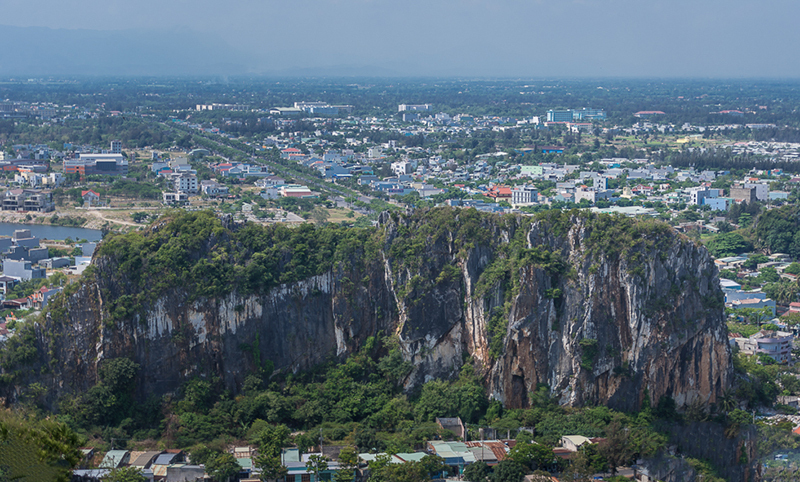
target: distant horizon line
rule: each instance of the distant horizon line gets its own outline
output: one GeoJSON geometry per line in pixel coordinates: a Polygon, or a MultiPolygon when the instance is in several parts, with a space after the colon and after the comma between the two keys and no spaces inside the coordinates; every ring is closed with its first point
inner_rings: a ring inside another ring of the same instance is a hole
{"type": "MultiPolygon", "coordinates": [[[[683,76],[668,77],[662,76],[566,76],[544,77],[506,76],[468,76],[460,75],[430,76],[410,75],[406,76],[396,75],[321,75],[310,74],[306,75],[263,73],[197,74],[114,74],[48,75],[29,73],[4,74],[0,74],[0,82],[36,83],[42,81],[74,81],[116,79],[198,80],[217,80],[224,77],[223,83],[233,80],[261,79],[280,80],[343,80],[418,81],[434,81],[541,82],[577,81],[583,82],[600,81],[656,81],[673,82],[677,81],[700,82],[722,81],[739,82],[787,82],[800,81],[800,76],[787,77],[683,76]]],[[[319,67],[323,69],[332,67],[319,67]]]]}

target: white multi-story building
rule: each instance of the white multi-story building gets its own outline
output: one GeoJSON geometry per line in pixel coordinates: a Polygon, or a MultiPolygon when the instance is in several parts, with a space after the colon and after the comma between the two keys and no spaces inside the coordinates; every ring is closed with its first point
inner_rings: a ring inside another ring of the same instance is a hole
{"type": "Polygon", "coordinates": [[[416,169],[417,165],[416,161],[403,160],[405,161],[400,161],[391,163],[391,168],[394,174],[397,176],[405,175],[413,173],[416,169]]]}
{"type": "Polygon", "coordinates": [[[410,111],[430,111],[433,106],[430,104],[420,104],[416,105],[406,104],[400,104],[398,107],[399,112],[410,111]]]}
{"type": "Polygon", "coordinates": [[[121,154],[122,152],[122,145],[121,141],[117,140],[112,140],[110,143],[110,153],[115,154],[121,154]]]}
{"type": "Polygon", "coordinates": [[[530,204],[538,202],[538,192],[535,186],[527,185],[512,188],[512,198],[511,203],[513,206],[530,204]]]}
{"type": "Polygon", "coordinates": [[[748,338],[735,338],[735,342],[743,354],[751,355],[762,354],[768,355],[774,359],[779,363],[788,363],[791,359],[791,354],[793,334],[789,332],[762,330],[748,338]]]}
{"type": "Polygon", "coordinates": [[[576,188],[574,195],[574,202],[578,204],[581,200],[585,199],[592,203],[594,203],[599,200],[610,200],[614,191],[608,190],[597,190],[594,188],[582,188],[576,188]]]}
{"type": "Polygon", "coordinates": [[[185,173],[177,173],[173,175],[174,188],[176,192],[181,193],[198,193],[198,183],[197,176],[193,174],[185,173]]]}
{"type": "Polygon", "coordinates": [[[703,200],[707,197],[711,197],[711,190],[705,187],[695,187],[689,189],[690,203],[692,205],[700,205],[704,204],[703,200]]]}

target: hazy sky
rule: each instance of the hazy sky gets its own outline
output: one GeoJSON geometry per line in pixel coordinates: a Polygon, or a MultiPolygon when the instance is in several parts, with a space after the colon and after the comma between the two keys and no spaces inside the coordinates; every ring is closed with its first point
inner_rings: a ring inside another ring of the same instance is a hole
{"type": "Polygon", "coordinates": [[[239,61],[238,68],[255,73],[360,69],[388,75],[520,76],[541,77],[567,76],[800,77],[800,41],[795,26],[800,15],[800,3],[796,0],[311,0],[81,0],[73,3],[61,0],[0,0],[0,23],[10,26],[116,31],[135,30],[155,37],[170,29],[215,44],[239,61]]]}

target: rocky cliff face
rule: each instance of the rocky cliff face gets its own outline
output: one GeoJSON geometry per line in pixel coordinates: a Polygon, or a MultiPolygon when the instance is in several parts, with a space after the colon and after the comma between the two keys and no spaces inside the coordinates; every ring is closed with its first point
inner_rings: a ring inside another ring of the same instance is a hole
{"type": "MultiPolygon", "coordinates": [[[[175,391],[192,376],[220,376],[235,393],[248,373],[269,359],[277,370],[300,371],[332,358],[345,357],[377,332],[397,334],[404,355],[415,367],[405,382],[409,390],[432,378],[454,376],[467,359],[478,367],[492,396],[513,407],[527,406],[529,393],[545,383],[564,405],[598,403],[621,409],[635,409],[645,397],[672,396],[680,406],[697,398],[713,403],[732,380],[731,358],[726,335],[716,269],[706,250],[676,236],[667,225],[572,212],[529,218],[496,217],[463,210],[438,209],[406,215],[384,215],[373,239],[379,248],[356,263],[340,263],[323,273],[246,296],[234,282],[227,295],[212,298],[191,296],[189,286],[169,286],[123,318],[109,308],[117,298],[133,294],[113,253],[98,255],[94,272],[37,326],[37,354],[25,379],[50,385],[53,403],[63,393],[85,390],[96,382],[98,363],[107,358],[128,357],[140,364],[139,393],[158,395],[175,391]]],[[[15,385],[5,386],[6,397],[14,399],[15,385]]]]}

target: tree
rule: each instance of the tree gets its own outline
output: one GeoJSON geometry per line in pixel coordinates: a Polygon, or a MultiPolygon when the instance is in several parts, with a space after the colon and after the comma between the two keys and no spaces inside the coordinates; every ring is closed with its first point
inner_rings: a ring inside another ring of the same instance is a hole
{"type": "Polygon", "coordinates": [[[261,470],[261,474],[260,477],[262,481],[267,481],[281,479],[288,474],[288,469],[282,463],[280,455],[276,456],[268,454],[259,453],[257,457],[253,461],[255,466],[261,470]]]}
{"type": "Polygon", "coordinates": [[[463,478],[469,482],[489,482],[490,470],[487,464],[483,461],[479,461],[469,465],[464,469],[463,478]]]}
{"type": "Polygon", "coordinates": [[[749,256],[747,260],[745,260],[743,264],[742,262],[742,266],[748,269],[756,269],[758,264],[770,262],[770,258],[760,253],[756,253],[749,256]]]}
{"type": "Polygon", "coordinates": [[[203,444],[199,444],[189,449],[190,459],[192,464],[197,465],[205,465],[209,459],[215,457],[219,453],[203,444]]]}
{"type": "Polygon", "coordinates": [[[290,431],[285,425],[266,425],[256,436],[257,444],[259,448],[259,454],[254,461],[254,465],[260,468],[262,472],[261,476],[262,480],[273,480],[285,477],[288,471],[286,467],[282,464],[281,455],[282,449],[288,442],[290,431]]]}
{"type": "Polygon", "coordinates": [[[80,461],[82,456],[79,450],[80,440],[76,434],[65,425],[48,420],[37,420],[33,417],[27,418],[7,410],[0,409],[0,481],[21,480],[50,480],[58,482],[70,481],[71,470],[80,461]]]}
{"type": "Polygon", "coordinates": [[[139,468],[135,467],[124,467],[112,470],[110,473],[102,477],[102,482],[147,482],[148,479],[144,476],[139,468]]]}
{"type": "Polygon", "coordinates": [[[521,482],[526,474],[526,471],[524,466],[510,459],[506,459],[495,465],[491,478],[491,482],[521,482]]]}
{"type": "Polygon", "coordinates": [[[351,482],[355,476],[355,470],[358,465],[358,454],[355,448],[351,446],[342,448],[340,452],[338,461],[341,468],[335,473],[335,482],[351,482]]]}
{"type": "Polygon", "coordinates": [[[798,286],[796,283],[785,280],[779,280],[781,281],[765,284],[762,291],[770,298],[775,300],[780,303],[787,304],[796,300],[798,291],[798,286]]]}
{"type": "Polygon", "coordinates": [[[513,449],[509,452],[507,458],[527,467],[546,468],[552,464],[555,458],[553,450],[550,446],[544,444],[534,443],[517,443],[513,449]]]}
{"type": "Polygon", "coordinates": [[[789,274],[800,275],[800,263],[794,262],[789,265],[789,266],[785,268],[784,272],[789,274]]]}
{"type": "Polygon", "coordinates": [[[631,443],[629,430],[623,425],[619,417],[616,417],[606,429],[606,439],[600,443],[599,452],[608,462],[610,471],[615,475],[617,467],[627,464],[635,454],[631,443]]]}
{"type": "Polygon", "coordinates": [[[324,456],[315,454],[310,456],[308,461],[306,464],[306,469],[311,472],[314,476],[312,482],[317,482],[321,480],[320,477],[321,473],[328,469],[328,463],[329,459],[324,456]]]}
{"type": "Polygon", "coordinates": [[[228,482],[230,478],[237,474],[241,471],[241,467],[235,457],[231,454],[226,452],[227,453],[221,453],[211,458],[207,462],[205,466],[206,471],[216,482],[228,482]]]}
{"type": "Polygon", "coordinates": [[[442,457],[435,455],[426,455],[418,462],[427,475],[440,475],[448,470],[448,466],[446,465],[445,461],[442,457]]]}
{"type": "Polygon", "coordinates": [[[579,451],[569,462],[566,468],[561,475],[561,480],[567,480],[571,482],[591,482],[593,473],[595,472],[592,466],[588,455],[582,451],[579,451]]]}
{"type": "Polygon", "coordinates": [[[752,250],[752,244],[746,241],[740,234],[731,232],[729,233],[723,233],[716,236],[705,245],[713,256],[718,258],[731,256],[752,250]]]}
{"type": "Polygon", "coordinates": [[[315,206],[310,214],[312,220],[317,224],[326,224],[330,216],[329,212],[324,208],[320,206],[315,206]]]}
{"type": "Polygon", "coordinates": [[[800,324],[800,313],[797,313],[789,312],[781,316],[781,321],[789,325],[795,325],[800,324]]]}
{"type": "Polygon", "coordinates": [[[725,390],[722,395],[720,402],[720,407],[723,413],[728,413],[735,409],[737,405],[737,403],[733,393],[729,390],[725,390]]]}

